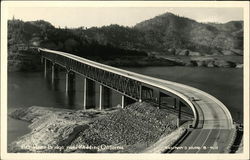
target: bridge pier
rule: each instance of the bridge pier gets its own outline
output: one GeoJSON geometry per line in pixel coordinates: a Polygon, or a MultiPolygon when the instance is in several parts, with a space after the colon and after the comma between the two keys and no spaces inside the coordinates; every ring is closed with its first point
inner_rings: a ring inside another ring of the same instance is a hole
{"type": "Polygon", "coordinates": [[[142,85],[140,85],[139,92],[139,102],[142,102],[142,85]]]}
{"type": "Polygon", "coordinates": [[[126,106],[136,102],[136,100],[130,98],[124,95],[122,95],[121,98],[121,103],[122,101],[121,106],[122,108],[126,107],[126,106]]]}
{"type": "Polygon", "coordinates": [[[162,96],[161,92],[159,92],[158,95],[158,107],[156,108],[160,109],[162,96]]]}
{"type": "Polygon", "coordinates": [[[51,70],[51,83],[54,90],[58,90],[59,86],[59,70],[58,65],[57,65],[54,63],[52,63],[51,70]]]}
{"type": "Polygon", "coordinates": [[[44,60],[44,76],[46,79],[47,75],[47,61],[48,61],[45,57],[44,60]]]}
{"type": "Polygon", "coordinates": [[[111,103],[110,104],[111,100],[110,100],[111,98],[111,91],[110,89],[106,87],[101,84],[99,84],[99,110],[103,110],[102,109],[110,107],[111,103]]]}
{"type": "Polygon", "coordinates": [[[84,84],[83,88],[84,86],[83,91],[83,99],[84,97],[83,102],[83,109],[86,110],[87,100],[87,79],[85,76],[84,80],[84,84]]]}
{"type": "Polygon", "coordinates": [[[99,88],[99,110],[102,110],[103,106],[103,87],[100,83],[99,88]]]}
{"type": "Polygon", "coordinates": [[[95,107],[95,85],[93,81],[85,77],[84,80],[83,96],[83,109],[85,110],[90,107],[95,107]]]}
{"type": "Polygon", "coordinates": [[[125,106],[125,95],[122,95],[122,101],[121,99],[122,103],[121,101],[121,107],[124,108],[125,106]]]}
{"type": "Polygon", "coordinates": [[[103,99],[103,104],[104,108],[108,108],[111,107],[112,99],[112,90],[104,86],[103,87],[103,96],[104,94],[103,99]]]}
{"type": "Polygon", "coordinates": [[[177,123],[177,127],[180,127],[181,123],[181,105],[179,99],[175,98],[175,104],[174,105],[176,109],[177,107],[178,112],[177,123]]]}
{"type": "Polygon", "coordinates": [[[51,80],[53,85],[55,83],[55,79],[56,79],[60,76],[58,74],[59,70],[56,64],[54,63],[52,64],[51,75],[51,80]]]}
{"type": "Polygon", "coordinates": [[[75,73],[71,71],[67,71],[66,74],[66,78],[65,78],[66,80],[65,89],[67,95],[68,93],[74,91],[75,83],[75,73]]]}
{"type": "Polygon", "coordinates": [[[55,74],[55,64],[53,62],[51,72],[51,76],[52,84],[54,84],[55,74]]]}
{"type": "Polygon", "coordinates": [[[41,56],[41,63],[42,65],[45,58],[41,56]]]}

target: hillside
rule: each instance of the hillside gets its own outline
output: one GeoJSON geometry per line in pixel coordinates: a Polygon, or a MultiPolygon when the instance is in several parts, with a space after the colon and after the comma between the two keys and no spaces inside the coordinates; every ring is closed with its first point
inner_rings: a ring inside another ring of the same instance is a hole
{"type": "MultiPolygon", "coordinates": [[[[199,23],[191,19],[180,17],[171,13],[166,13],[147,20],[146,20],[137,24],[133,27],[124,27],[115,24],[98,28],[94,27],[88,29],[83,27],[72,29],[62,29],[53,27],[50,23],[43,21],[27,22],[17,21],[9,21],[9,45],[20,42],[31,43],[38,40],[40,46],[45,46],[51,49],[62,50],[68,52],[83,53],[86,55],[93,55],[92,49],[90,54],[89,51],[92,47],[105,49],[112,50],[116,48],[139,51],[141,51],[170,54],[179,54],[183,50],[187,49],[192,52],[200,52],[200,54],[229,55],[235,54],[242,55],[243,45],[243,21],[232,21],[224,24],[210,23],[199,23]]],[[[119,52],[115,49],[113,56],[118,54],[122,51],[120,49],[119,52]]],[[[97,52],[94,52],[96,56],[103,56],[97,52]]],[[[134,51],[131,55],[135,55],[134,51]]]]}
{"type": "Polygon", "coordinates": [[[171,13],[166,13],[148,20],[146,20],[137,24],[132,28],[115,25],[106,26],[98,28],[94,27],[88,29],[82,30],[81,35],[88,38],[88,39],[95,40],[102,44],[110,43],[114,46],[129,49],[137,49],[157,54],[184,54],[182,50],[188,50],[191,52],[199,52],[199,55],[242,55],[243,43],[243,21],[232,21],[224,24],[206,23],[200,23],[188,18],[178,16],[171,13]]]}
{"type": "Polygon", "coordinates": [[[171,13],[166,13],[152,19],[144,21],[135,25],[134,29],[135,28],[144,32],[146,37],[153,37],[147,39],[148,44],[153,44],[152,46],[158,46],[157,50],[169,51],[169,49],[189,49],[190,51],[199,52],[202,54],[226,54],[226,52],[236,52],[242,53],[243,35],[243,22],[235,21],[230,22],[223,24],[218,24],[208,23],[210,24],[199,23],[191,19],[186,18],[177,16],[171,13]]]}
{"type": "Polygon", "coordinates": [[[160,110],[153,106],[144,102],[142,103],[137,102],[126,106],[124,109],[116,107],[103,110],[87,109],[89,110],[74,110],[58,108],[54,108],[34,106],[26,108],[17,109],[9,115],[13,118],[25,121],[32,122],[29,126],[31,132],[19,138],[15,141],[8,145],[8,152],[13,153],[21,152],[32,153],[140,153],[145,150],[157,153],[154,147],[159,145],[158,140],[164,137],[165,143],[166,145],[157,152],[165,151],[165,147],[169,146],[177,139],[178,139],[185,127],[183,126],[177,130],[176,121],[176,116],[169,113],[165,110],[160,110]],[[173,136],[171,134],[175,129],[177,131],[173,136]],[[170,134],[171,138],[166,137],[170,134]]]}
{"type": "MultiPolygon", "coordinates": [[[[113,66],[150,66],[189,65],[190,67],[191,62],[179,61],[175,58],[165,58],[161,56],[202,56],[211,55],[215,56],[228,55],[232,56],[243,55],[243,21],[232,21],[224,24],[210,23],[200,23],[188,18],[178,16],[171,13],[166,13],[139,23],[132,27],[126,27],[113,24],[108,26],[87,28],[83,27],[75,28],[56,28],[48,22],[42,20],[26,22],[14,19],[8,21],[8,52],[9,70],[28,70],[31,68],[37,70],[40,68],[29,60],[38,59],[24,49],[30,46],[37,46],[67,52],[113,66]]],[[[236,66],[239,63],[228,66],[236,66]]],[[[191,65],[195,67],[200,65],[191,65]]],[[[221,66],[219,65],[211,65],[214,66],[221,66]]],[[[234,56],[232,60],[234,63],[234,56]]]]}
{"type": "Polygon", "coordinates": [[[75,33],[73,29],[69,29],[65,28],[63,29],[54,27],[48,22],[41,20],[37,21],[25,22],[18,20],[9,20],[8,23],[8,45],[10,51],[16,50],[19,46],[38,46],[56,50],[68,52],[87,57],[90,56],[95,56],[104,58],[110,56],[146,56],[146,53],[133,50],[125,50],[120,48],[116,48],[108,43],[104,44],[97,43],[99,42],[91,39],[91,41],[86,38],[75,33]]]}
{"type": "Polygon", "coordinates": [[[109,43],[104,44],[97,41],[93,39],[91,40],[77,34],[77,33],[74,29],[60,28],[56,28],[48,22],[42,20],[26,22],[19,20],[12,19],[8,21],[8,71],[16,71],[39,70],[39,66],[37,60],[39,61],[39,58],[28,49],[32,46],[40,47],[67,52],[83,57],[98,61],[105,62],[113,61],[117,59],[118,63],[111,63],[117,65],[136,65],[130,60],[137,59],[146,59],[142,65],[149,65],[146,52],[140,51],[133,49],[126,49],[112,45],[109,43]],[[122,59],[122,63],[120,63],[120,59],[122,59]]]}

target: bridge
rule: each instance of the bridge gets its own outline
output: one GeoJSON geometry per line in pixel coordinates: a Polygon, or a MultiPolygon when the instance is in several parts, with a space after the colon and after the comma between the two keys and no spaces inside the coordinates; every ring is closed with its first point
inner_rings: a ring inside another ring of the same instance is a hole
{"type": "Polygon", "coordinates": [[[171,152],[182,153],[217,153],[224,152],[231,142],[230,139],[233,139],[234,133],[234,127],[231,115],[226,106],[217,99],[211,95],[198,89],[185,85],[173,82],[147,76],[113,67],[99,63],[64,52],[56,51],[42,48],[38,48],[38,51],[41,55],[41,59],[44,65],[44,71],[45,77],[48,73],[48,67],[51,67],[51,80],[53,84],[60,65],[66,71],[65,76],[65,89],[66,93],[73,89],[74,84],[75,74],[78,74],[84,77],[83,85],[84,83],[83,109],[87,109],[89,106],[93,106],[90,96],[90,90],[93,90],[93,84],[95,83],[99,85],[99,102],[98,109],[103,109],[104,105],[109,105],[108,102],[109,94],[110,90],[113,90],[121,95],[121,107],[125,107],[126,105],[135,101],[143,102],[144,101],[148,102],[160,109],[166,109],[170,112],[176,114],[178,118],[177,123],[177,127],[187,121],[190,125],[190,129],[187,138],[177,145],[184,148],[187,146],[191,146],[194,148],[179,150],[171,150],[171,152]]]}

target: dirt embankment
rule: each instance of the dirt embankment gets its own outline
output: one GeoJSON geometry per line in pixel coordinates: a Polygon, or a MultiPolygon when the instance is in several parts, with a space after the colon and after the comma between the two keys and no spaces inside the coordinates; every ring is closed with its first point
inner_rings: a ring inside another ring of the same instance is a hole
{"type": "MultiPolygon", "coordinates": [[[[170,134],[177,129],[176,122],[176,116],[170,114],[165,111],[156,108],[146,103],[141,103],[137,102],[124,108],[125,109],[120,108],[104,110],[103,111],[89,110],[85,111],[81,110],[76,111],[42,107],[31,107],[28,109],[20,109],[9,115],[15,118],[31,122],[30,127],[32,131],[9,145],[8,150],[10,152],[80,152],[112,152],[110,153],[119,152],[131,153],[144,152],[152,152],[158,142],[161,139],[168,136],[172,137],[177,135],[170,134]]],[[[154,152],[159,152],[163,149],[158,149],[154,152]]],[[[181,133],[179,130],[175,133],[181,133]]]]}
{"type": "Polygon", "coordinates": [[[105,115],[113,111],[102,111],[102,112],[94,110],[83,111],[81,110],[77,111],[64,109],[33,106],[27,109],[21,109],[17,110],[10,114],[11,117],[31,122],[29,126],[31,128],[31,132],[21,137],[16,141],[12,143],[8,146],[8,151],[11,152],[63,152],[63,148],[67,145],[83,130],[87,128],[89,123],[93,121],[97,118],[105,115]]]}

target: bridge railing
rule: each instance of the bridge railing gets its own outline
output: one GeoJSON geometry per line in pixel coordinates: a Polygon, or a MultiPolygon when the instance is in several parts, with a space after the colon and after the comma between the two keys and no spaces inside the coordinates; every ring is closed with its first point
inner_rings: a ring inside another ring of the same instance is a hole
{"type": "Polygon", "coordinates": [[[78,61],[61,55],[48,53],[46,52],[41,52],[42,56],[51,61],[53,64],[57,64],[65,68],[69,71],[73,71],[78,73],[88,78],[98,82],[104,85],[120,92],[126,95],[131,98],[138,100],[140,97],[140,90],[141,82],[128,78],[124,76],[120,75],[110,72],[82,63],[78,61]]]}
{"type": "Polygon", "coordinates": [[[126,96],[135,100],[141,100],[142,84],[147,84],[164,92],[166,91],[168,93],[182,101],[188,106],[192,109],[193,115],[194,116],[193,121],[193,127],[197,126],[198,120],[198,114],[196,109],[192,103],[189,98],[175,90],[161,84],[152,82],[150,79],[150,77],[127,71],[88,60],[74,55],[63,52],[50,50],[41,48],[38,48],[38,50],[45,58],[50,60],[53,64],[57,64],[67,69],[67,71],[73,71],[80,74],[85,76],[92,80],[96,81],[108,87],[121,93],[126,96]]]}

